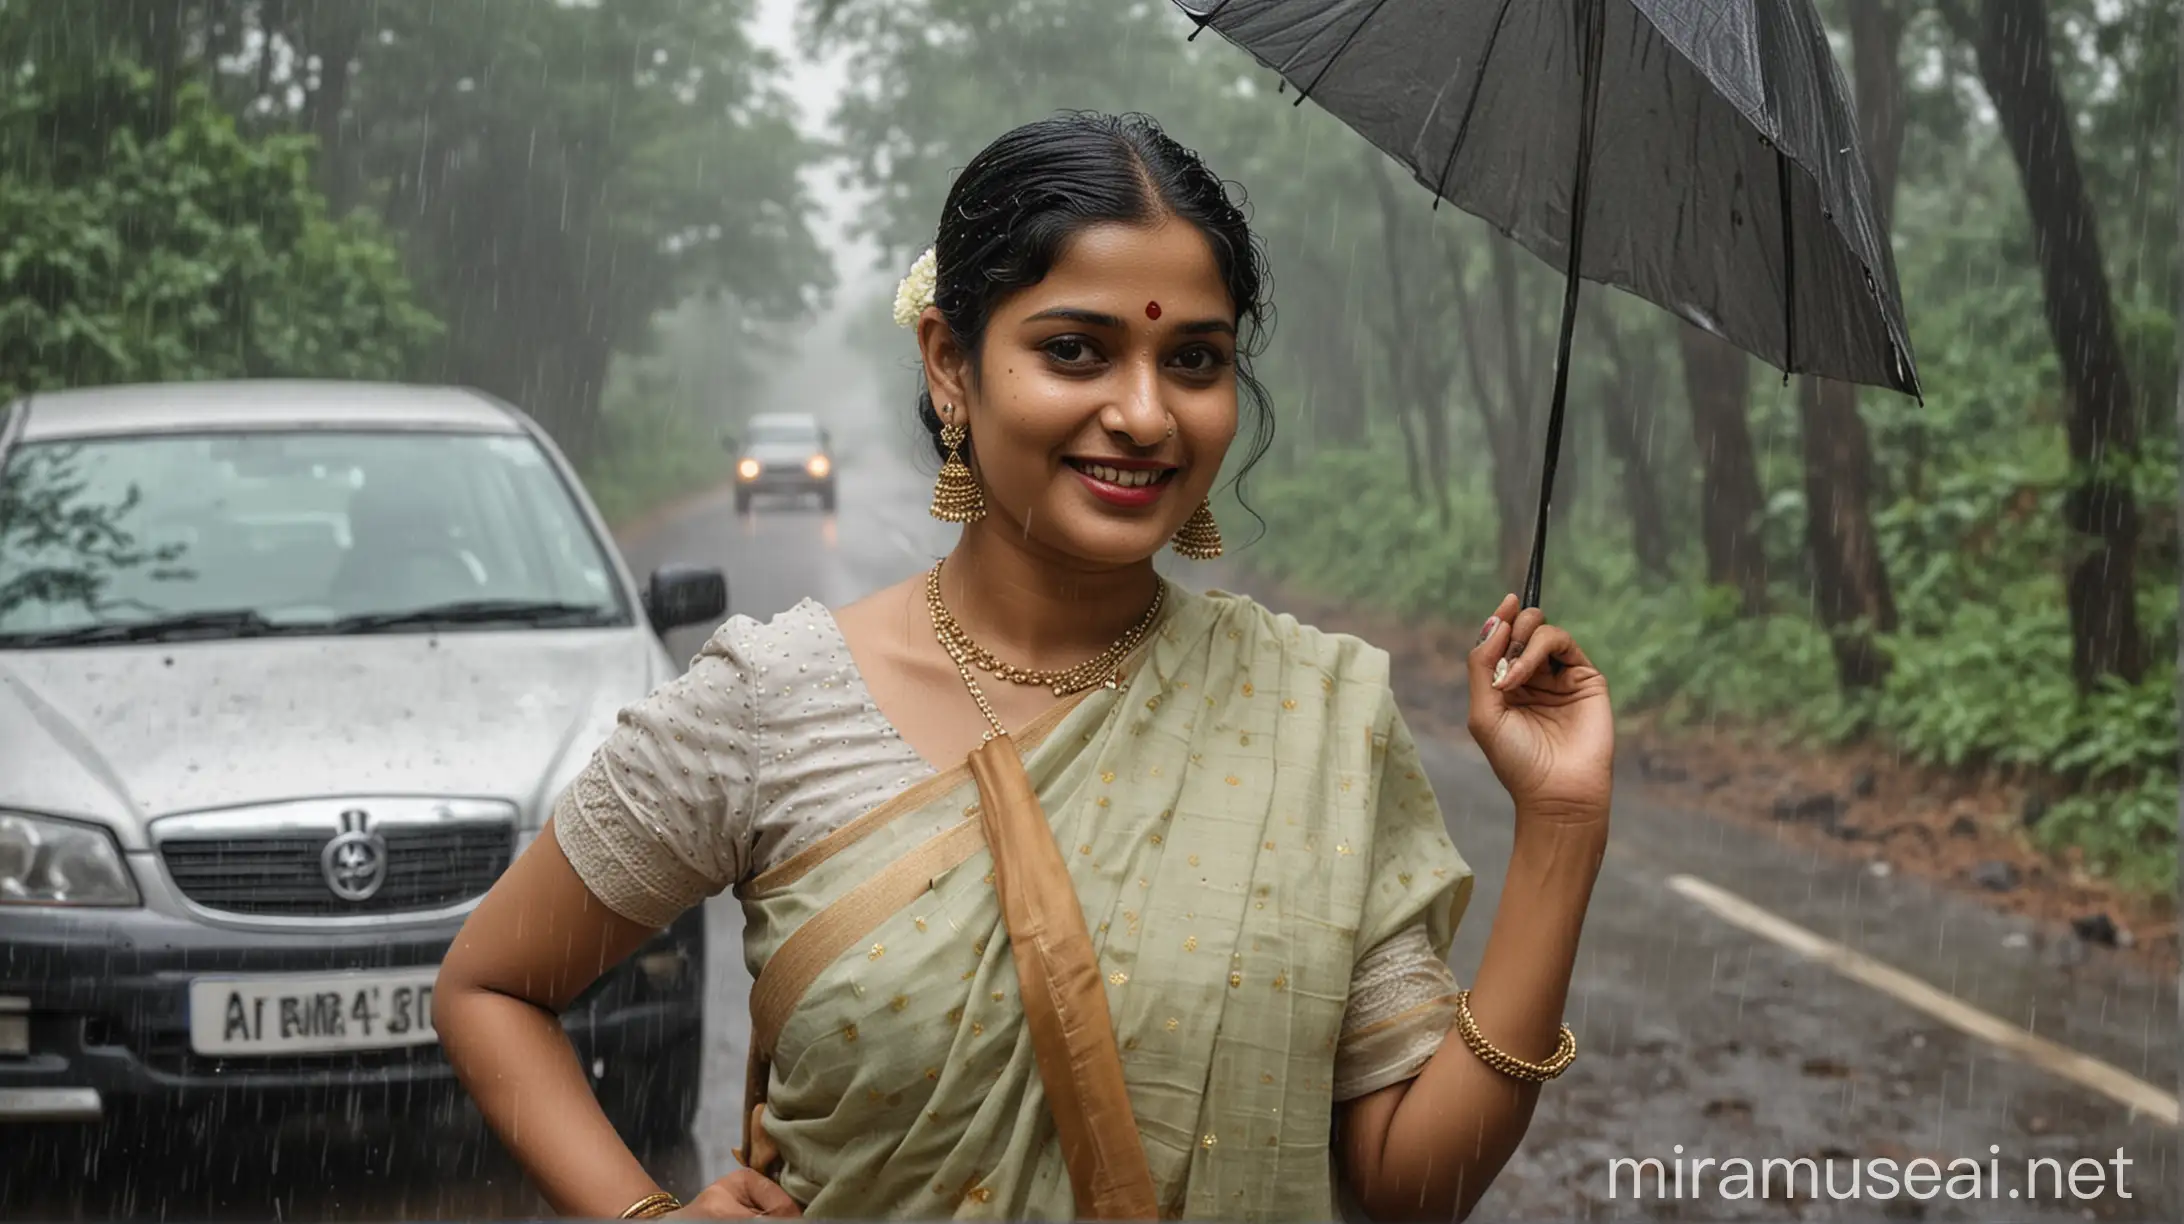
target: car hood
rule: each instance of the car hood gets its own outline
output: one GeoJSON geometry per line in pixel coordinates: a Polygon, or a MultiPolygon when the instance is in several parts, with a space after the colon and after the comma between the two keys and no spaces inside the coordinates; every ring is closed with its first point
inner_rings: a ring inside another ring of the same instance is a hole
{"type": "Polygon", "coordinates": [[[0,654],[0,807],[91,819],[112,828],[128,848],[142,848],[147,821],[171,813],[325,796],[372,795],[457,796],[508,800],[534,821],[613,726],[617,712],[667,678],[668,656],[643,627],[266,639],[17,651],[0,654]]]}

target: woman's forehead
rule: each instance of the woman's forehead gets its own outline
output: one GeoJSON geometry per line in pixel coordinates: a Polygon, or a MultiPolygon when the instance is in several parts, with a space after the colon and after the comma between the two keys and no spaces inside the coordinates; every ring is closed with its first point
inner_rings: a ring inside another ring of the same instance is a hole
{"type": "Polygon", "coordinates": [[[1044,280],[1026,289],[1020,303],[1028,314],[1059,304],[1098,305],[1119,317],[1180,319],[1232,313],[1227,287],[1210,245],[1197,228],[1184,221],[1168,219],[1152,224],[1101,223],[1077,232],[1064,246],[1044,280]]]}

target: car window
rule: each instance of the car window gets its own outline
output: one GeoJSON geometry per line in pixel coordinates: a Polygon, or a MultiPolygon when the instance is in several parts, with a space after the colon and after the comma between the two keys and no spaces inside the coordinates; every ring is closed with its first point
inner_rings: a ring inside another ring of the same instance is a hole
{"type": "Polygon", "coordinates": [[[794,421],[753,421],[749,428],[749,441],[752,446],[801,446],[817,448],[821,443],[821,431],[813,423],[794,421]]]}
{"type": "Polygon", "coordinates": [[[622,624],[631,616],[606,550],[546,454],[529,437],[425,432],[301,432],[125,437],[35,443],[16,448],[0,473],[0,635],[40,633],[210,612],[249,612],[282,626],[302,626],[485,599],[580,605],[622,624]]]}

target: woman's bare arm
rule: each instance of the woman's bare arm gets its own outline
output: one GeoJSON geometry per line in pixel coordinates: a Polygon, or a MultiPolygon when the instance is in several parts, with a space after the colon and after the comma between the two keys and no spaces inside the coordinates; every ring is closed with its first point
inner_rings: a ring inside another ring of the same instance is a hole
{"type": "MultiPolygon", "coordinates": [[[[1541,1086],[1509,1078],[1478,1060],[1453,1029],[1417,1077],[1352,1101],[1342,1115],[1342,1151],[1346,1171],[1368,1213],[1376,1220],[1464,1219],[1520,1143],[1530,1123],[1541,1086]]],[[[1567,997],[1584,915],[1606,844],[1607,823],[1572,825],[1523,818],[1493,925],[1472,987],[1471,1012],[1483,1036],[1499,1050],[1528,1061],[1543,1061],[1553,1053],[1567,997]]]]}
{"type": "Polygon", "coordinates": [[[588,891],[560,848],[551,823],[501,878],[463,925],[441,967],[435,991],[434,1022],[447,1058],[488,1122],[558,1213],[609,1220],[659,1188],[614,1129],[598,1103],[558,1015],[601,974],[633,953],[654,931],[614,913],[588,891]]]}

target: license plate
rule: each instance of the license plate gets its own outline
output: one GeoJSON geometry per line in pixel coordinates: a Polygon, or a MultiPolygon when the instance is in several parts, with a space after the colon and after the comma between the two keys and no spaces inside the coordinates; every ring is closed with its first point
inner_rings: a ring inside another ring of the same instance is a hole
{"type": "Polygon", "coordinates": [[[191,1046],[197,1053],[211,1055],[284,1054],[382,1049],[433,1043],[432,998],[437,966],[397,970],[304,975],[195,979],[190,986],[191,1046]]]}

